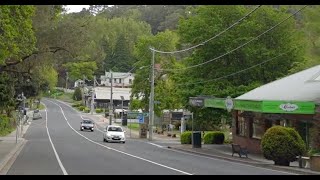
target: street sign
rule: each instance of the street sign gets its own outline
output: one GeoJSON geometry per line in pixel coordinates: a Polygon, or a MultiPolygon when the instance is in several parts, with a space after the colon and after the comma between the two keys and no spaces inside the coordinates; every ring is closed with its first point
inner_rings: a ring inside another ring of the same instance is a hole
{"type": "Polygon", "coordinates": [[[127,112],[129,116],[130,115],[137,115],[138,116],[143,114],[144,118],[145,117],[149,116],[149,113],[145,113],[135,112],[127,112]]]}
{"type": "Polygon", "coordinates": [[[143,124],[144,122],[144,116],[141,114],[139,114],[137,118],[138,118],[140,124],[143,124]]]}

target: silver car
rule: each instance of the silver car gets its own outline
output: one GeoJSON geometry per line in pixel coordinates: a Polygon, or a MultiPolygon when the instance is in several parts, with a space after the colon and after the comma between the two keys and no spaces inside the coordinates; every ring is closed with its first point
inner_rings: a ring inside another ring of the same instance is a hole
{"type": "Polygon", "coordinates": [[[41,119],[42,118],[41,114],[39,110],[34,110],[33,115],[33,120],[37,119],[41,119]]]}
{"type": "Polygon", "coordinates": [[[89,130],[94,131],[94,122],[90,120],[83,120],[80,125],[80,129],[81,131],[85,130],[89,130]]]}

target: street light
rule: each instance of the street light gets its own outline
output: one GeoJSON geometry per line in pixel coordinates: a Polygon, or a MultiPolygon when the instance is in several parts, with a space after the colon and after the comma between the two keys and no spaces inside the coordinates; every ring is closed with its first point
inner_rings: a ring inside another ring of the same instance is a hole
{"type": "Polygon", "coordinates": [[[124,122],[123,115],[124,114],[123,105],[124,97],[122,96],[120,96],[121,98],[122,103],[121,106],[122,111],[121,118],[123,125],[124,123],[123,120],[124,122]]]}

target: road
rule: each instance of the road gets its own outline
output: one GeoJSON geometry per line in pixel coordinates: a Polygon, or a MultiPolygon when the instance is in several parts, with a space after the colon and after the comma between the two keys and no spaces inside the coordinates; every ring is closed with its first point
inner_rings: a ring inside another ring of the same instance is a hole
{"type": "Polygon", "coordinates": [[[93,132],[84,132],[79,130],[81,119],[81,115],[68,106],[55,100],[47,99],[42,101],[46,106],[46,110],[42,110],[42,119],[34,120],[30,126],[25,136],[27,142],[6,174],[13,175],[25,175],[29,174],[36,175],[50,174],[57,175],[81,175],[85,174],[100,175],[199,175],[197,174],[224,175],[256,174],[263,175],[288,175],[288,173],[217,159],[175,151],[160,146],[156,144],[151,143],[146,140],[128,139],[125,144],[117,143],[106,143],[102,141],[102,131],[97,129],[93,132]]]}

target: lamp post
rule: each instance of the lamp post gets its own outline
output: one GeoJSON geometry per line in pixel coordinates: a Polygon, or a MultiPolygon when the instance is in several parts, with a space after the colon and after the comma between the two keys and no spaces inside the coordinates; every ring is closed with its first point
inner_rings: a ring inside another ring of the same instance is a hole
{"type": "Polygon", "coordinates": [[[124,121],[123,117],[124,113],[123,106],[124,97],[122,96],[120,96],[121,98],[122,103],[121,106],[122,111],[121,118],[123,124],[124,124],[123,121],[124,121]]]}

